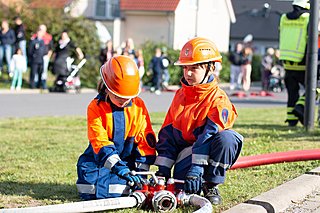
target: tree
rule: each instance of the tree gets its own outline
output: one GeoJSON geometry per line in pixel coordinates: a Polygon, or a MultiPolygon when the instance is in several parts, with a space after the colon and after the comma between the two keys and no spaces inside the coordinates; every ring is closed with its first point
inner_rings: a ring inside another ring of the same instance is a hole
{"type": "Polygon", "coordinates": [[[51,8],[30,8],[27,0],[25,0],[24,6],[17,7],[17,5],[9,6],[9,8],[3,7],[0,8],[0,19],[8,19],[12,27],[14,25],[13,18],[18,15],[21,17],[26,27],[27,42],[33,33],[35,33],[40,24],[46,24],[49,33],[53,35],[54,44],[56,45],[59,39],[61,32],[66,29],[70,37],[75,44],[82,49],[87,59],[87,62],[80,72],[83,86],[90,87],[96,87],[96,83],[99,77],[99,65],[98,56],[100,49],[100,44],[96,28],[94,22],[91,21],[83,17],[73,18],[64,13],[63,9],[51,8]],[[20,7],[19,11],[15,10],[20,7]]]}

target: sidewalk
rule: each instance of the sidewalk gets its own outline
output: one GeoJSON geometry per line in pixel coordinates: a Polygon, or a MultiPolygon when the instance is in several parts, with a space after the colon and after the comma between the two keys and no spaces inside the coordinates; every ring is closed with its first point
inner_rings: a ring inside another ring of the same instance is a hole
{"type": "MultiPolygon", "coordinates": [[[[40,89],[35,89],[23,88],[20,90],[19,91],[15,90],[5,89],[1,88],[0,90],[0,94],[45,94],[49,93],[49,90],[47,89],[44,90],[40,89]]],[[[85,88],[81,88],[81,93],[93,93],[97,91],[95,89],[85,88]]],[[[68,93],[75,93],[74,89],[69,91],[66,92],[68,93]]]]}
{"type": "Polygon", "coordinates": [[[271,190],[249,200],[243,203],[236,205],[223,213],[320,213],[320,167],[317,168],[279,186],[271,190]]]}

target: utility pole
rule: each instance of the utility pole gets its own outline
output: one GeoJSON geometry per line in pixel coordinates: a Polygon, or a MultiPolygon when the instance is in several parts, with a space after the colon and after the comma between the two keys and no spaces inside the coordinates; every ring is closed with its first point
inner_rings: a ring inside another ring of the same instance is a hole
{"type": "Polygon", "coordinates": [[[311,0],[310,11],[309,27],[308,38],[307,61],[306,79],[305,86],[306,84],[305,91],[305,99],[304,120],[304,124],[306,131],[314,130],[315,109],[316,87],[317,76],[318,44],[318,28],[319,4],[319,0],[311,0]]]}

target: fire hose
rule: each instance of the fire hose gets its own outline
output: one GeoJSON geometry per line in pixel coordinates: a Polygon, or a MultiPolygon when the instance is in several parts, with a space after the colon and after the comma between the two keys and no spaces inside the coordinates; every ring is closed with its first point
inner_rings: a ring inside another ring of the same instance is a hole
{"type": "Polygon", "coordinates": [[[231,168],[232,169],[244,168],[257,166],[271,164],[287,162],[305,161],[310,160],[320,160],[320,149],[313,149],[311,150],[297,150],[285,152],[280,152],[264,154],[252,156],[244,156],[239,158],[236,162],[231,168]]]}
{"type": "Polygon", "coordinates": [[[97,200],[68,203],[55,205],[39,206],[35,207],[19,208],[1,209],[0,212],[5,213],[45,213],[43,212],[50,213],[60,213],[83,212],[91,212],[98,211],[111,210],[121,208],[127,208],[134,207],[138,205],[137,199],[134,197],[121,197],[119,198],[113,198],[97,200]]]}
{"type": "MultiPolygon", "coordinates": [[[[90,212],[134,207],[141,208],[152,209],[159,212],[170,212],[177,208],[177,206],[185,206],[189,205],[200,208],[194,213],[203,213],[212,212],[213,210],[211,203],[205,198],[195,194],[188,195],[183,190],[177,191],[175,188],[175,183],[183,183],[183,181],[170,178],[165,186],[165,180],[156,177],[154,172],[138,172],[132,171],[132,175],[151,175],[152,177],[153,183],[147,182],[142,185],[142,189],[134,191],[129,197],[110,198],[106,199],[69,203],[34,207],[21,208],[1,209],[1,212],[6,213],[28,213],[57,212],[61,213],[78,212],[90,212]]],[[[320,160],[320,149],[314,149],[312,150],[298,150],[286,152],[271,153],[253,156],[248,156],[240,157],[237,161],[231,168],[232,169],[244,168],[277,163],[313,160],[320,160]]]]}
{"type": "Polygon", "coordinates": [[[21,208],[1,209],[1,213],[39,213],[46,212],[50,213],[55,212],[63,213],[78,212],[91,212],[135,207],[140,208],[152,209],[157,212],[170,212],[174,210],[179,206],[186,206],[191,205],[199,208],[195,213],[206,213],[214,211],[210,202],[210,201],[203,197],[194,194],[188,195],[183,190],[176,190],[175,186],[175,182],[184,182],[170,178],[165,186],[165,180],[155,176],[155,172],[138,172],[132,171],[132,175],[151,175],[152,182],[147,181],[142,185],[142,189],[134,191],[129,197],[110,198],[106,199],[87,201],[78,202],[53,205],[42,206],[21,208]]]}

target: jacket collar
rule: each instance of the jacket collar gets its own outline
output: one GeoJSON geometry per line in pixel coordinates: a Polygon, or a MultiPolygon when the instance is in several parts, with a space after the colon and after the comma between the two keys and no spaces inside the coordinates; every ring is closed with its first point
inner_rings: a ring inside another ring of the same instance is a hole
{"type": "Polygon", "coordinates": [[[184,78],[181,79],[182,89],[182,90],[185,95],[187,100],[194,101],[201,100],[206,97],[206,95],[216,89],[218,85],[217,79],[212,75],[210,75],[207,83],[197,85],[193,86],[188,85],[188,84],[184,78]]]}

